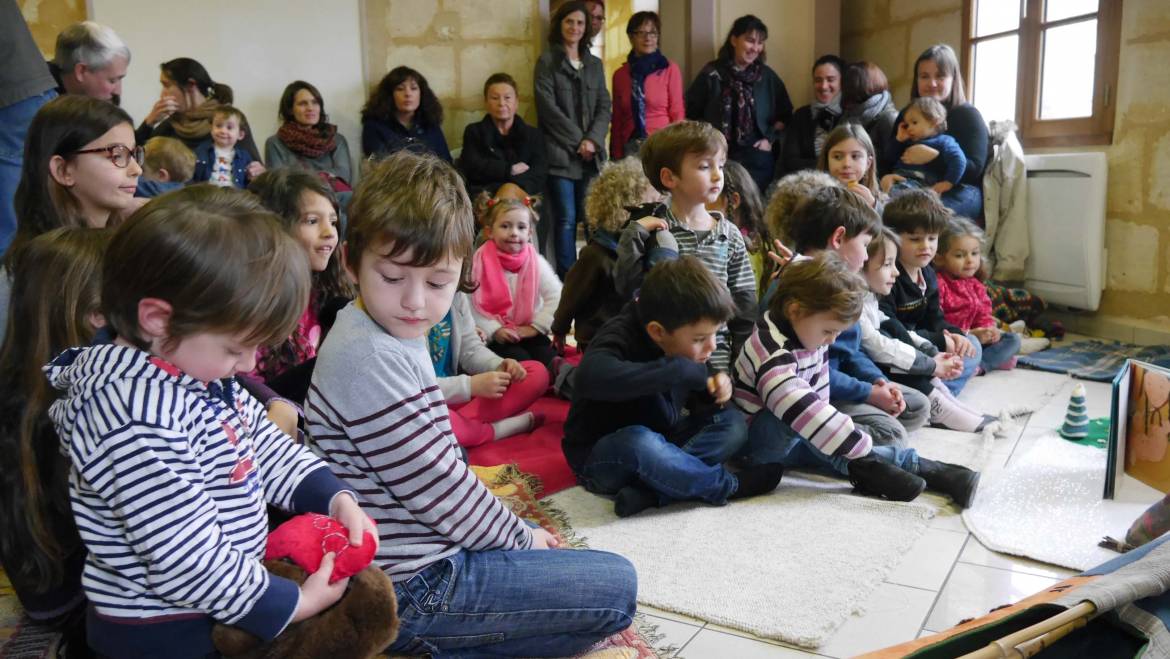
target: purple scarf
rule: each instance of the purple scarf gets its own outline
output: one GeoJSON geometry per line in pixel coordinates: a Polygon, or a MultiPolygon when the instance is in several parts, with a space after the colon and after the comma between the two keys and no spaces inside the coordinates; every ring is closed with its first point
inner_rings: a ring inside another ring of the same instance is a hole
{"type": "Polygon", "coordinates": [[[755,119],[755,106],[753,86],[762,76],[764,65],[757,60],[743,70],[736,70],[730,62],[722,62],[720,69],[722,83],[722,115],[720,128],[730,145],[747,145],[756,132],[755,119]]]}

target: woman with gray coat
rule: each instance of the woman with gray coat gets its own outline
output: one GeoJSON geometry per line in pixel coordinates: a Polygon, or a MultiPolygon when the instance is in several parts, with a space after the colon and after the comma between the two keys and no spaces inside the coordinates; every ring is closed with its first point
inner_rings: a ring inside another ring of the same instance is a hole
{"type": "Polygon", "coordinates": [[[549,46],[538,60],[535,69],[535,92],[538,121],[547,145],[549,177],[548,184],[555,222],[554,240],[557,275],[563,278],[576,259],[577,222],[584,221],[584,197],[586,188],[606,156],[604,145],[611,117],[611,100],[605,84],[605,73],[601,60],[589,53],[590,43],[593,36],[584,2],[574,0],[563,5],[553,15],[548,39],[549,46]]]}

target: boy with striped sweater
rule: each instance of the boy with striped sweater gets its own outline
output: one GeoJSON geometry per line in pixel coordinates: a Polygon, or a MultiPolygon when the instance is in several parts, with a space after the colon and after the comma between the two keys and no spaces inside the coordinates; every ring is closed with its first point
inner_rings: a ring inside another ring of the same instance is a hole
{"type": "Polygon", "coordinates": [[[659,259],[688,255],[696,256],[727,288],[735,304],[735,313],[719,331],[715,350],[710,357],[711,370],[726,372],[739,348],[750,334],[757,314],[757,288],[745,240],[739,229],[720,213],[707,210],[706,205],[717,202],[723,188],[723,171],[727,150],[726,140],[720,132],[705,122],[683,121],[667,126],[650,136],[640,151],[645,175],[659,192],[669,194],[668,200],[656,207],[653,214],[629,223],[620,236],[614,279],[618,294],[630,301],[640,286],[645,272],[659,259]]]}
{"type": "Polygon", "coordinates": [[[545,529],[531,528],[491,494],[464,462],[428,350],[427,331],[447,314],[457,290],[474,290],[469,280],[474,231],[471,206],[456,170],[433,156],[401,151],[381,162],[365,175],[351,202],[344,264],[359,290],[358,299],[341,311],[319,352],[305,408],[312,441],[336,475],[357,491],[363,508],[375,519],[382,541],[374,560],[393,580],[399,605],[400,632],[389,653],[414,655],[452,652],[480,656],[565,656],[580,653],[595,642],[630,625],[636,606],[636,577],[631,563],[613,554],[591,551],[555,551],[558,542],[545,529]]]}
{"type": "Polygon", "coordinates": [[[857,322],[862,311],[867,291],[864,281],[837,253],[825,250],[813,257],[794,261],[783,270],[774,295],[735,365],[735,401],[744,412],[752,414],[744,456],[747,464],[771,464],[828,470],[847,476],[858,492],[898,501],[914,500],[927,486],[951,496],[960,507],[970,506],[980,475],[964,467],[923,459],[914,450],[875,445],[869,434],[858,428],[850,417],[829,403],[829,371],[827,350],[840,333],[857,322]]]}
{"type": "Polygon", "coordinates": [[[189,202],[184,190],[159,199],[118,228],[105,256],[101,299],[104,317],[117,336],[115,343],[66,351],[45,368],[52,384],[64,393],[49,411],[71,463],[70,496],[78,528],[89,552],[81,581],[90,602],[87,625],[90,646],[102,657],[201,658],[214,653],[210,632],[215,621],[235,625],[265,640],[332,605],[345,591],[347,578],[330,585],[333,553],[303,585],[268,573],[261,563],[268,533],[266,503],[299,512],[331,514],[348,528],[350,545],[361,545],[364,532],[377,533],[350,493],[317,457],[294,442],[265,417],[264,407],[233,381],[232,374],[252,370],[257,344],[275,342],[291,333],[310,292],[306,252],[266,212],[231,214],[189,202]]]}

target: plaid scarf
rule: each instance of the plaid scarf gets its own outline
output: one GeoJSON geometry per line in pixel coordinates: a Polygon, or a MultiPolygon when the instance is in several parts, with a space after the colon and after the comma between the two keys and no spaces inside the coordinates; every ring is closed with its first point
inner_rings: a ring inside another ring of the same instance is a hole
{"type": "Polygon", "coordinates": [[[336,137],[337,129],[336,125],[325,123],[319,128],[315,126],[305,126],[294,121],[285,121],[280,126],[277,133],[278,137],[291,151],[304,158],[315,159],[331,152],[336,148],[336,137]]]}
{"type": "Polygon", "coordinates": [[[720,68],[720,75],[722,82],[722,104],[721,129],[729,144],[740,145],[748,145],[756,131],[755,120],[755,101],[752,87],[762,76],[764,65],[757,61],[742,70],[735,69],[730,62],[722,62],[720,68]]]}

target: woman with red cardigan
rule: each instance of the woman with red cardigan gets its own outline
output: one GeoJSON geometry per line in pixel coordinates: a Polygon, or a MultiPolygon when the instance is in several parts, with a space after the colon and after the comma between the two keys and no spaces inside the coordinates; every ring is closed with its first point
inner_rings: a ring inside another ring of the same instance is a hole
{"type": "Polygon", "coordinates": [[[613,75],[613,113],[611,131],[611,156],[616,160],[625,156],[636,155],[641,144],[650,134],[665,126],[683,119],[685,114],[681,74],[677,64],[669,60],[659,52],[660,18],[655,12],[641,11],[632,15],[627,24],[627,32],[632,48],[627,61],[613,75]]]}

